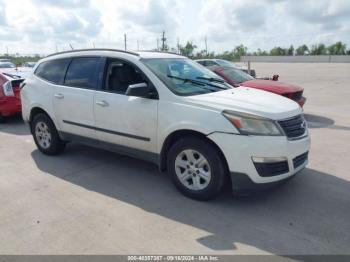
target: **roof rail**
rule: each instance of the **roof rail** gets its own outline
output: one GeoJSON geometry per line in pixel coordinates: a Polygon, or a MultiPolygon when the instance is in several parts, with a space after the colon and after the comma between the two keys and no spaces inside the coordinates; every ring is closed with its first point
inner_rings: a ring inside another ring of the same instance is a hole
{"type": "Polygon", "coordinates": [[[110,51],[121,52],[137,56],[139,56],[139,54],[134,52],[122,50],[117,49],[99,48],[93,48],[89,49],[79,49],[71,50],[60,52],[55,53],[45,56],[48,57],[49,57],[57,55],[70,53],[86,51],[110,51]]]}
{"type": "Polygon", "coordinates": [[[181,56],[185,56],[174,52],[165,51],[151,50],[140,50],[140,52],[149,52],[160,53],[171,54],[181,56]]]}

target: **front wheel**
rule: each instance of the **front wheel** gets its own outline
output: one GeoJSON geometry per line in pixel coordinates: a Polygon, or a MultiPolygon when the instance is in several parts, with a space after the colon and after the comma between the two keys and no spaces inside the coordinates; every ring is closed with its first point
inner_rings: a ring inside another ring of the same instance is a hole
{"type": "Polygon", "coordinates": [[[46,114],[40,113],[35,115],[31,124],[31,131],[33,135],[34,140],[39,150],[43,153],[49,155],[56,155],[62,152],[65,147],[65,143],[61,140],[59,136],[56,128],[54,124],[50,118],[46,114]]]}
{"type": "Polygon", "coordinates": [[[0,123],[2,123],[6,122],[6,118],[3,116],[2,115],[0,112],[0,123]]]}
{"type": "Polygon", "coordinates": [[[222,190],[226,175],[226,171],[223,159],[217,148],[207,141],[199,138],[194,137],[192,138],[185,138],[178,141],[173,145],[169,151],[167,164],[168,170],[177,189],[185,195],[198,200],[210,200],[219,194],[222,190]]]}

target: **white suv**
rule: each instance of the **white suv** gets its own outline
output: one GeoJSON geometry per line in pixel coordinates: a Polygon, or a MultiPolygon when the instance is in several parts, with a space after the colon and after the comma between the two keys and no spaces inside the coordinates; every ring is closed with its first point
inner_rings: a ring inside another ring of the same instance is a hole
{"type": "Polygon", "coordinates": [[[139,52],[135,53],[103,49],[69,51],[52,55],[38,62],[31,76],[26,79],[21,91],[23,118],[29,124],[38,149],[45,154],[54,155],[62,152],[67,141],[75,141],[151,161],[159,165],[160,169],[168,171],[178,189],[187,196],[202,200],[210,199],[221,192],[226,182],[232,184],[233,192],[240,192],[278,183],[289,178],[305,167],[310,145],[310,139],[302,111],[298,104],[286,98],[271,93],[244,87],[233,88],[213,73],[190,59],[172,54],[153,52],[139,52]]]}

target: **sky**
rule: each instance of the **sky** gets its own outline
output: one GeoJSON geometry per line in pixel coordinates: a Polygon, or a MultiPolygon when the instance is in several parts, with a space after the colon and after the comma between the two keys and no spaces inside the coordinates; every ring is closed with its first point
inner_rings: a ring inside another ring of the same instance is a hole
{"type": "Polygon", "coordinates": [[[155,48],[163,30],[165,31],[168,45],[175,48],[178,40],[183,45],[188,41],[193,41],[198,47],[198,51],[205,48],[205,38],[207,38],[208,51],[221,52],[232,49],[239,44],[247,46],[249,51],[254,51],[258,49],[269,50],[276,46],[288,47],[292,44],[296,47],[304,43],[308,45],[320,43],[330,44],[339,41],[345,42],[350,50],[350,0],[190,0],[10,0],[0,0],[0,54],[5,53],[8,48],[9,53],[32,54],[46,54],[70,49],[71,44],[74,49],[98,47],[124,49],[124,34],[127,34],[127,49],[132,50],[149,50],[155,48]]]}

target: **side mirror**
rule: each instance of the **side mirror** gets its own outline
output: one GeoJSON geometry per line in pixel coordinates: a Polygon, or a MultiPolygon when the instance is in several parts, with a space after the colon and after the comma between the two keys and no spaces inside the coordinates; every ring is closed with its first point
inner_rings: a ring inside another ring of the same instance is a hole
{"type": "Polygon", "coordinates": [[[137,84],[129,85],[126,91],[126,95],[129,96],[143,97],[145,98],[149,97],[150,94],[149,89],[149,85],[148,87],[147,83],[139,83],[137,84]]]}

